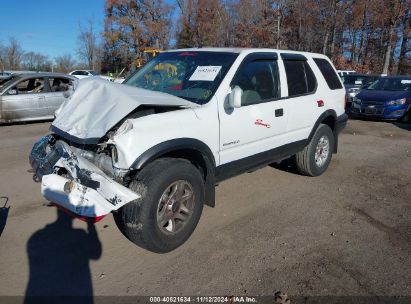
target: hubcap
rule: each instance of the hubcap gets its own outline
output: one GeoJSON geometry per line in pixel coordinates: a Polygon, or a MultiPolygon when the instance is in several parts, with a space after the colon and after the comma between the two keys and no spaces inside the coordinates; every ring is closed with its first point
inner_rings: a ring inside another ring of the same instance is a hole
{"type": "Polygon", "coordinates": [[[320,167],[324,165],[328,157],[329,153],[329,140],[327,136],[322,136],[318,142],[316,149],[315,156],[315,162],[318,167],[320,167]]]}
{"type": "Polygon", "coordinates": [[[173,183],[165,189],[160,199],[157,210],[157,226],[164,232],[170,234],[174,234],[181,230],[186,225],[192,214],[194,206],[194,193],[192,185],[188,182],[184,180],[180,180],[173,183]]]}

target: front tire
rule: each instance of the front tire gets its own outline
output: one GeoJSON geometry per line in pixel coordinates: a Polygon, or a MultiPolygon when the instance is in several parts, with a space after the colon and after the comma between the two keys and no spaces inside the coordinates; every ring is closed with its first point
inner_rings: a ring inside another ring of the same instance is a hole
{"type": "Polygon", "coordinates": [[[330,127],[324,124],[320,124],[311,140],[307,146],[300,152],[296,154],[296,163],[298,171],[302,174],[310,176],[318,176],[325,172],[331,160],[334,144],[334,135],[330,127]]]}
{"type": "Polygon", "coordinates": [[[183,159],[162,158],[154,161],[141,170],[128,187],[137,193],[141,194],[141,198],[127,204],[114,213],[115,222],[122,233],[131,241],[137,245],[154,252],[161,253],[169,252],[183,244],[191,235],[198,223],[203,209],[204,193],[204,182],[199,170],[188,161],[183,159]]]}

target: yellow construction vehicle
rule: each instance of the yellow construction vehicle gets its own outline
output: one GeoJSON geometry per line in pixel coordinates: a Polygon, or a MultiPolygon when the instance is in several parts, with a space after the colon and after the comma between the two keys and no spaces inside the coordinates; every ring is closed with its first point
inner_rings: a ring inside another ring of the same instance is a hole
{"type": "Polygon", "coordinates": [[[144,64],[150,60],[158,55],[162,50],[161,50],[157,48],[144,48],[143,51],[143,56],[141,57],[137,57],[134,61],[134,63],[137,69],[141,68],[144,64]]]}

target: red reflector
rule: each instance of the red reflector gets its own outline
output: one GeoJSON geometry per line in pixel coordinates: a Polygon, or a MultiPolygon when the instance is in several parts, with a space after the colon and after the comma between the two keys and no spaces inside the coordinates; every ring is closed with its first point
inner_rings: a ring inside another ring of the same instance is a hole
{"type": "Polygon", "coordinates": [[[322,100],[318,100],[317,103],[318,107],[320,107],[324,106],[324,101],[322,100]]]}
{"type": "Polygon", "coordinates": [[[344,110],[346,110],[347,98],[346,94],[345,96],[344,94],[344,110]]]}

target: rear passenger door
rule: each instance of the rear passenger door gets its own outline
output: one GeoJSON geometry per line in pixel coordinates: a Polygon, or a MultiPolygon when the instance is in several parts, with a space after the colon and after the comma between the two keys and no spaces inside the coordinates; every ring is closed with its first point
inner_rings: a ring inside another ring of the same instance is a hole
{"type": "Polygon", "coordinates": [[[224,164],[230,162],[270,150],[287,143],[286,132],[288,116],[287,101],[281,98],[281,78],[276,53],[253,53],[245,58],[235,74],[231,84],[231,89],[237,86],[242,89],[242,100],[240,108],[233,108],[225,106],[219,106],[220,130],[220,164],[224,164]]]}
{"type": "Polygon", "coordinates": [[[287,80],[287,89],[288,93],[286,99],[289,106],[288,119],[288,124],[287,128],[290,141],[294,142],[308,138],[313,126],[320,115],[325,109],[316,95],[317,87],[317,81],[315,76],[306,57],[300,54],[296,54],[282,53],[281,56],[287,80]]]}

